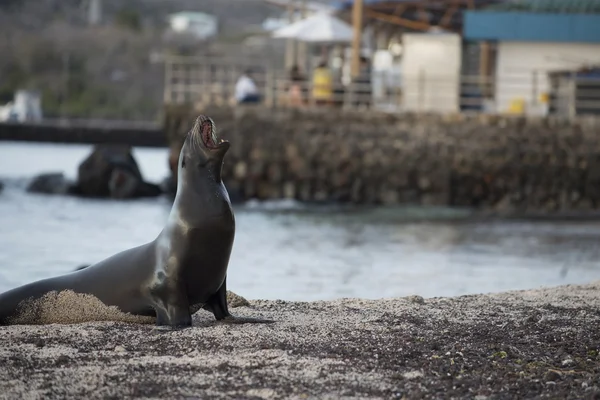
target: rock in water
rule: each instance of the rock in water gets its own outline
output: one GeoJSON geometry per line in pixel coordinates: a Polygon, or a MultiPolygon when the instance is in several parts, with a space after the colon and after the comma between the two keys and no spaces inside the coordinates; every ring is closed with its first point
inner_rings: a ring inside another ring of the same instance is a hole
{"type": "Polygon", "coordinates": [[[37,176],[30,182],[27,188],[27,192],[49,194],[68,194],[73,190],[73,186],[72,182],[69,182],[62,173],[46,173],[37,176]]]}
{"type": "Polygon", "coordinates": [[[78,194],[87,197],[103,197],[124,199],[142,197],[154,197],[160,195],[162,192],[159,186],[144,181],[138,165],[132,154],[130,146],[115,146],[103,145],[95,147],[91,155],[80,165],[78,170],[77,189],[78,194]]]}

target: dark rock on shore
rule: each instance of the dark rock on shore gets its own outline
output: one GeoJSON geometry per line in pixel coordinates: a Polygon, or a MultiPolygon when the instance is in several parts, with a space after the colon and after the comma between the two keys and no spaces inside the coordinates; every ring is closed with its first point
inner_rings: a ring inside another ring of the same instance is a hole
{"type": "Polygon", "coordinates": [[[175,398],[350,399],[529,398],[592,399],[600,397],[600,313],[600,281],[594,284],[485,295],[424,299],[406,298],[379,300],[350,299],[311,302],[255,301],[234,311],[239,315],[274,319],[276,323],[265,325],[232,325],[215,322],[210,313],[201,311],[194,315],[193,328],[177,331],[160,330],[151,325],[103,322],[72,325],[16,326],[0,327],[0,398],[175,398]]]}
{"type": "Polygon", "coordinates": [[[39,175],[32,180],[27,189],[30,192],[48,194],[70,195],[98,198],[127,199],[160,196],[165,191],[158,185],[144,181],[139,167],[128,146],[104,146],[96,146],[93,151],[81,164],[78,169],[78,174],[76,182],[72,182],[66,179],[62,173],[48,173],[39,175]]]}
{"type": "Polygon", "coordinates": [[[96,146],[88,158],[79,165],[77,183],[77,193],[82,196],[90,197],[113,198],[123,199],[145,197],[156,197],[163,193],[158,185],[148,183],[144,181],[138,165],[131,152],[131,148],[124,146],[105,146],[96,146]]]}
{"type": "Polygon", "coordinates": [[[27,188],[28,192],[36,193],[65,195],[73,193],[76,191],[74,182],[67,180],[63,173],[47,173],[36,176],[29,184],[27,188]]]}
{"type": "Polygon", "coordinates": [[[177,183],[176,179],[171,176],[167,176],[161,183],[160,187],[163,192],[164,193],[173,198],[176,194],[177,190],[177,183]]]}

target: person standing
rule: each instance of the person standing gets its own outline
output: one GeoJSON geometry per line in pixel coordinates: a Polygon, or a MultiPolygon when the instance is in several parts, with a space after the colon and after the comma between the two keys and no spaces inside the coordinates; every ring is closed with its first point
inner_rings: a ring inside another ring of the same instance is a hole
{"type": "Polygon", "coordinates": [[[304,103],[305,92],[304,77],[300,71],[299,67],[295,64],[291,69],[289,78],[290,82],[288,90],[289,100],[289,104],[292,106],[302,106],[304,103]]]}
{"type": "Polygon", "coordinates": [[[333,79],[332,74],[328,67],[326,62],[322,61],[314,71],[313,74],[312,84],[313,86],[312,95],[314,102],[318,105],[331,104],[333,91],[333,79]]]}

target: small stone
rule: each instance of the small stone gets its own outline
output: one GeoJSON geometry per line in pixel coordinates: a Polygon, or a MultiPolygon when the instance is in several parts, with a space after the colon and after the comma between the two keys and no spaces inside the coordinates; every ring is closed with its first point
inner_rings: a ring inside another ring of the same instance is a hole
{"type": "Polygon", "coordinates": [[[562,361],[562,366],[570,366],[574,364],[576,362],[570,358],[568,358],[562,361]]]}
{"type": "Polygon", "coordinates": [[[412,296],[408,296],[407,299],[409,302],[417,304],[425,304],[425,301],[423,297],[418,295],[414,295],[412,296]]]}
{"type": "Polygon", "coordinates": [[[275,390],[268,388],[260,388],[256,389],[251,389],[246,392],[247,396],[252,397],[256,397],[264,399],[268,399],[277,397],[277,393],[275,390]]]}
{"type": "Polygon", "coordinates": [[[544,377],[547,381],[553,381],[551,382],[557,381],[561,379],[561,375],[558,371],[552,370],[548,370],[550,371],[547,371],[544,377]]]}
{"type": "Polygon", "coordinates": [[[201,353],[196,349],[187,354],[188,357],[193,358],[198,357],[201,353]]]}
{"type": "Polygon", "coordinates": [[[126,349],[124,347],[119,345],[120,346],[116,346],[114,349],[115,352],[126,352],[126,349]]]}
{"type": "Polygon", "coordinates": [[[418,370],[413,370],[415,371],[409,371],[402,374],[402,376],[406,379],[415,379],[423,376],[423,372],[418,370]]]}
{"type": "Polygon", "coordinates": [[[43,339],[39,338],[34,342],[36,343],[34,343],[36,347],[41,348],[45,346],[45,343],[43,339]]]}
{"type": "Polygon", "coordinates": [[[61,355],[56,359],[55,364],[56,366],[60,366],[68,364],[70,362],[70,358],[69,357],[65,355],[61,355]]]}

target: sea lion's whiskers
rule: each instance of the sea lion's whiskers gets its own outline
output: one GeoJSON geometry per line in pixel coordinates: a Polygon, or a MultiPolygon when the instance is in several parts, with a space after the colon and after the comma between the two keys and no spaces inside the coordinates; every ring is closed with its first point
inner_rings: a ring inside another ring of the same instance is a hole
{"type": "Polygon", "coordinates": [[[194,150],[195,151],[201,151],[201,147],[199,135],[199,129],[195,129],[198,127],[194,125],[194,129],[192,131],[192,142],[194,150]]]}

